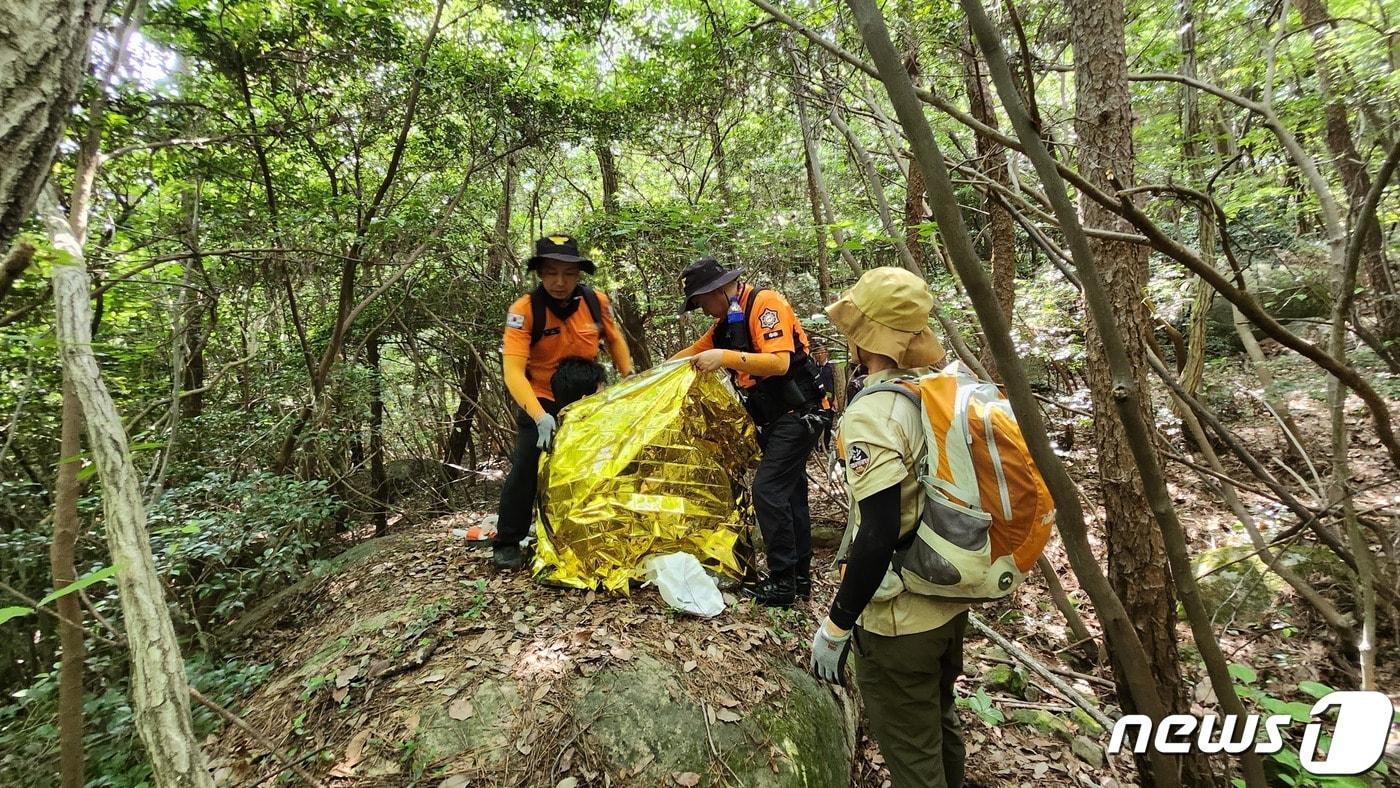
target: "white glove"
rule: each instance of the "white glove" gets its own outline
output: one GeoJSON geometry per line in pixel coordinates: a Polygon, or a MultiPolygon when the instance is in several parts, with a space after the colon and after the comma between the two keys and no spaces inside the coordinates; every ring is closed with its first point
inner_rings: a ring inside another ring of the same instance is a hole
{"type": "Polygon", "coordinates": [[[849,651],[851,635],[850,630],[839,636],[831,635],[828,628],[836,629],[826,618],[818,627],[813,637],[811,648],[811,670],[820,678],[833,683],[844,684],[843,670],[849,651]]]}
{"type": "Polygon", "coordinates": [[[536,425],[538,433],[537,448],[548,451],[552,448],[553,437],[554,433],[557,428],[557,422],[554,416],[546,412],[536,421],[536,425]]]}

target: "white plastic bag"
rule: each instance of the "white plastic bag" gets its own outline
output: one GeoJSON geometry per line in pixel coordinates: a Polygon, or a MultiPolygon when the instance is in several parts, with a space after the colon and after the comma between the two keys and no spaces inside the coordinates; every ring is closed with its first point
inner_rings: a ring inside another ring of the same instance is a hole
{"type": "Polygon", "coordinates": [[[648,582],[655,584],[664,600],[676,609],[704,617],[714,617],[725,610],[725,603],[716,583],[692,554],[678,553],[651,556],[644,562],[643,567],[648,582]]]}

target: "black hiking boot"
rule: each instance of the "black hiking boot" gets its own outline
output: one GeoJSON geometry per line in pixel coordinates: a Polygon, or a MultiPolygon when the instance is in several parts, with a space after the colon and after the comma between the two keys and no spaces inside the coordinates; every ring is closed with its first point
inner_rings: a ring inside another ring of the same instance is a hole
{"type": "Polygon", "coordinates": [[[795,570],[795,596],[807,601],[811,598],[812,589],[811,566],[811,558],[810,555],[804,560],[800,560],[795,570]]]}
{"type": "Polygon", "coordinates": [[[493,564],[497,570],[506,571],[520,569],[525,565],[525,557],[519,545],[515,544],[495,545],[493,551],[493,564]]]}
{"type": "Polygon", "coordinates": [[[745,590],[753,597],[758,604],[767,607],[790,608],[794,602],[796,593],[794,573],[790,570],[786,572],[769,576],[766,580],[754,587],[745,590]]]}

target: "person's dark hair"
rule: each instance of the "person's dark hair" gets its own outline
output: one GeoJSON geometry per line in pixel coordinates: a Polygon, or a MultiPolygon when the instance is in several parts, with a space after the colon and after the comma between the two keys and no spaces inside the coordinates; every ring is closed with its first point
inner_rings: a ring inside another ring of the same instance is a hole
{"type": "Polygon", "coordinates": [[[561,360],[551,379],[551,387],[557,406],[561,408],[596,392],[606,380],[606,374],[604,368],[594,361],[580,357],[569,357],[561,360]]]}

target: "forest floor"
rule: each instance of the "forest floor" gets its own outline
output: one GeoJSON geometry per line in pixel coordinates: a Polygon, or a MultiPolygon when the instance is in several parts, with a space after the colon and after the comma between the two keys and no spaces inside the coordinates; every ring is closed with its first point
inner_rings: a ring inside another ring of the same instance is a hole
{"type": "MultiPolygon", "coordinates": [[[[482,521],[485,509],[447,516],[389,536],[352,571],[332,576],[289,601],[271,627],[258,630],[243,658],[274,666],[271,682],[253,695],[240,711],[250,724],[299,757],[331,786],[454,785],[452,777],[469,776],[472,784],[552,785],[574,773],[591,785],[602,775],[578,754],[575,770],[541,771],[541,761],[564,764],[567,750],[547,729],[503,731],[517,750],[516,783],[477,773],[459,761],[412,765],[411,747],[428,706],[452,708],[461,676],[511,676],[524,694],[548,704],[567,702],[563,684],[645,653],[680,663],[689,695],[716,710],[731,709],[738,713],[788,690],[782,677],[768,674],[759,653],[806,668],[810,635],[835,590],[834,581],[821,579],[812,600],[787,611],[769,611],[727,594],[727,610],[712,620],[676,615],[652,588],[636,589],[625,599],[540,585],[523,572],[495,574],[486,543],[469,543],[451,533],[482,521]],[[414,615],[394,615],[406,605],[414,615]]],[[[1071,746],[1079,725],[1067,718],[1054,722],[1028,714],[1033,724],[986,725],[970,708],[965,710],[969,786],[1132,786],[1133,766],[1126,757],[1093,766],[1076,756],[1071,746]]],[[[262,748],[237,731],[227,731],[214,747],[216,769],[223,785],[256,785],[281,770],[262,748]]],[[[959,695],[972,695],[1006,655],[970,631],[959,695]]],[[[877,748],[862,735],[851,783],[860,786],[888,785],[877,748]]],[[[1069,709],[1048,690],[1037,703],[992,691],[988,694],[1004,714],[1069,709]]],[[[612,775],[611,785],[642,785],[624,772],[612,775]]],[[[1077,689],[1092,697],[1107,690],[1081,681],[1077,689]]],[[[834,550],[822,547],[817,560],[830,560],[834,550]]],[[[1006,634],[1028,647],[1027,638],[1007,630],[1006,634]]],[[[1103,744],[1103,736],[1092,732],[1086,738],[1103,744]]]]}
{"type": "MultiPolygon", "coordinates": [[[[675,660],[683,670],[687,690],[711,709],[744,710],[787,688],[760,669],[759,653],[805,668],[810,634],[836,590],[831,575],[820,577],[812,599],[788,612],[769,611],[733,599],[719,618],[700,619],[674,614],[650,587],[620,598],[538,585],[525,573],[495,574],[488,546],[452,535],[494,512],[495,483],[477,484],[453,514],[435,518],[408,512],[358,572],[328,576],[292,598],[244,646],[242,657],[275,665],[273,676],[287,679],[254,693],[240,712],[279,746],[296,752],[330,786],[507,784],[495,779],[470,781],[471,763],[446,769],[411,753],[424,703],[446,705],[454,718],[472,711],[448,684],[473,673],[511,677],[535,701],[559,702],[565,682],[644,652],[675,660]],[[309,630],[351,633],[327,659],[323,642],[305,635],[309,630]],[[408,600],[420,613],[359,626],[408,600]]],[[[1017,666],[995,645],[969,629],[958,690],[968,749],[968,786],[1134,786],[1137,772],[1130,756],[1103,757],[1108,733],[1095,729],[1057,690],[1017,666]]],[[[1356,686],[1351,667],[1316,616],[1287,590],[1243,571],[1232,577],[1216,623],[1227,658],[1253,667],[1236,678],[1265,697],[1309,701],[1298,685],[1314,681],[1340,690],[1356,686]]],[[[995,629],[1053,670],[1090,675],[1068,681],[1113,719],[1118,713],[1108,670],[1070,652],[1068,629],[1036,576],[1007,603],[977,610],[995,629]]],[[[563,738],[543,721],[538,729],[501,732],[515,748],[517,785],[573,785],[565,775],[579,775],[584,784],[630,785],[628,770],[605,777],[580,743],[581,730],[563,738]]],[[[1273,420],[1232,369],[1213,370],[1205,395],[1269,467],[1306,468],[1287,454],[1273,420]]],[[[1166,470],[1196,556],[1243,544],[1235,519],[1192,470],[1172,462],[1166,470]]],[[[1390,469],[1357,402],[1353,404],[1352,464],[1361,507],[1385,513],[1400,506],[1400,481],[1390,469]]],[[[256,785],[281,770],[262,747],[239,732],[228,732],[212,747],[224,785],[256,785]]],[[[1304,367],[1276,369],[1308,447],[1327,447],[1326,404],[1304,367]]],[[[1078,440],[1064,452],[1093,512],[1100,496],[1092,456],[1091,425],[1080,419],[1078,440]]],[[[837,491],[815,459],[811,466],[814,523],[837,531],[846,517],[837,491]]],[[[862,735],[852,776],[853,786],[888,785],[877,747],[862,735]]],[[[1303,568],[1344,611],[1351,608],[1343,578],[1328,576],[1325,563],[1303,568]]],[[[1245,491],[1242,497],[1267,531],[1288,519],[1274,503],[1245,491]]],[[[1046,551],[1071,596],[1083,600],[1058,540],[1046,551]]],[[[1186,677],[1199,711],[1214,712],[1214,697],[1198,669],[1186,677]]],[[[1394,649],[1380,654],[1381,686],[1400,690],[1394,649]]],[[[1078,417],[1052,415],[1062,436],[1078,417]]],[[[1324,480],[1326,455],[1318,448],[1311,459],[1324,480]]],[[[1091,523],[1093,546],[1102,552],[1101,523],[1091,523]]],[[[1247,479],[1237,461],[1224,459],[1230,474],[1247,479]]],[[[831,561],[834,545],[819,548],[818,563],[831,561]]],[[[1088,602],[1079,603],[1097,637],[1088,602]]],[[[694,785],[686,775],[674,775],[677,785],[694,785]]],[[[1190,643],[1189,630],[1181,623],[1181,643],[1190,643]]]]}

